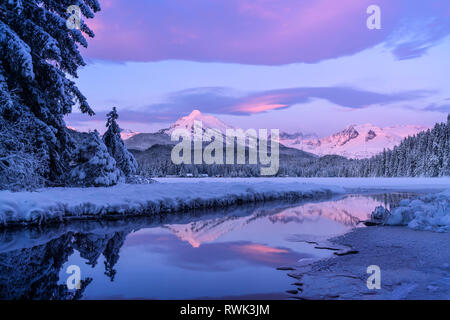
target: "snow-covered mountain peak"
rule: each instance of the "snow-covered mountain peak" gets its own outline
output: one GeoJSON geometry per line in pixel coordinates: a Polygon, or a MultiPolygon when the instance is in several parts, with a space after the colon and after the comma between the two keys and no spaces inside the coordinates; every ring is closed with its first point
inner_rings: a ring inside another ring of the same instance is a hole
{"type": "Polygon", "coordinates": [[[129,129],[123,129],[121,132],[121,136],[122,140],[126,140],[140,133],[136,132],[135,132],[129,129]]]}
{"type": "Polygon", "coordinates": [[[203,114],[197,109],[196,109],[192,111],[190,115],[187,116],[187,118],[198,118],[203,117],[203,114]]]}
{"type": "Polygon", "coordinates": [[[293,137],[286,136],[281,138],[281,143],[289,147],[295,148],[322,156],[332,154],[340,155],[349,158],[358,158],[356,159],[368,158],[382,152],[384,148],[388,149],[398,145],[405,138],[416,134],[427,129],[426,127],[411,125],[402,125],[382,128],[369,123],[357,125],[355,124],[348,126],[343,130],[322,139],[308,138],[299,136],[293,137]]]}
{"type": "Polygon", "coordinates": [[[198,110],[194,110],[187,116],[183,117],[178,120],[172,125],[167,129],[162,130],[162,132],[170,135],[174,130],[179,129],[185,129],[191,132],[194,132],[194,127],[195,121],[199,121],[202,123],[203,131],[210,129],[217,130],[223,133],[228,129],[232,129],[232,127],[223,122],[217,118],[211,115],[205,115],[198,110]]]}
{"type": "Polygon", "coordinates": [[[329,141],[335,145],[340,145],[340,146],[344,145],[353,139],[355,139],[361,134],[355,129],[356,125],[349,125],[343,130],[337,133],[333,134],[333,136],[327,139],[329,140],[326,141],[329,141]]]}
{"type": "MultiPolygon", "coordinates": [[[[120,134],[123,141],[124,139],[124,141],[134,136],[139,134],[139,132],[135,132],[129,129],[122,129],[121,133],[120,134]]],[[[67,126],[68,129],[77,132],[83,132],[81,131],[80,131],[76,128],[75,127],[67,126]]]]}
{"type": "MultiPolygon", "coordinates": [[[[352,124],[347,126],[342,130],[327,137],[319,138],[313,134],[305,134],[300,131],[292,133],[280,132],[280,143],[288,147],[301,150],[321,156],[328,155],[339,155],[348,158],[358,159],[369,158],[380,153],[385,149],[391,149],[400,144],[403,139],[416,134],[428,128],[415,125],[400,125],[388,127],[380,127],[367,122],[363,124],[352,124]]],[[[195,121],[201,121],[204,135],[207,129],[214,129],[224,134],[226,130],[234,128],[211,115],[206,115],[197,110],[193,110],[189,115],[181,118],[168,128],[160,131],[159,133],[170,135],[177,129],[185,129],[194,134],[194,127],[195,121]]]]}

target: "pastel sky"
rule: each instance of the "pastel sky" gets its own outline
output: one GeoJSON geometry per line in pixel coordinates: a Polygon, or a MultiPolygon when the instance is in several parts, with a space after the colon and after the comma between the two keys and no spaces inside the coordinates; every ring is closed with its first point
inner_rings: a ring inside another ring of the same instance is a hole
{"type": "Polygon", "coordinates": [[[103,131],[105,115],[113,106],[118,107],[120,127],[141,132],[151,132],[165,127],[195,109],[211,114],[236,127],[249,128],[276,128],[290,132],[298,131],[328,135],[350,124],[370,123],[380,126],[411,124],[429,126],[445,120],[450,110],[450,1],[444,0],[178,0],[99,0],[103,10],[93,19],[86,21],[97,35],[82,52],[88,65],[80,70],[77,84],[97,113],[92,119],[75,111],[67,119],[67,124],[81,130],[96,129],[103,131]],[[381,10],[381,29],[370,30],[365,23],[368,18],[367,7],[377,4],[381,10]]]}

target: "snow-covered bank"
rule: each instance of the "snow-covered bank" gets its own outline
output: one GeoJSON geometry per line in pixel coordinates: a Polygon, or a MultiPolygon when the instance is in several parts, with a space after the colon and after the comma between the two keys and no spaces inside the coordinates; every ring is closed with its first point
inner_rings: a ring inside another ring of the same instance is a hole
{"type": "Polygon", "coordinates": [[[234,183],[239,182],[244,183],[269,182],[278,184],[291,183],[300,183],[315,184],[333,186],[344,188],[347,192],[352,193],[380,191],[415,192],[421,192],[442,191],[450,189],[450,177],[432,178],[296,178],[292,177],[280,178],[260,177],[262,178],[160,178],[154,179],[160,182],[167,183],[193,183],[202,182],[213,183],[217,182],[222,183],[234,183]]]}
{"type": "Polygon", "coordinates": [[[401,201],[399,207],[395,208],[386,218],[385,224],[390,225],[408,225],[408,227],[417,230],[422,230],[444,232],[450,230],[450,190],[437,194],[430,194],[411,201],[407,199],[401,201]]]}
{"type": "Polygon", "coordinates": [[[433,179],[427,178],[409,178],[395,179],[373,178],[316,178],[312,179],[294,178],[269,178],[223,179],[219,178],[199,179],[174,179],[158,179],[160,183],[145,185],[120,185],[108,188],[52,188],[42,189],[35,192],[21,192],[15,193],[7,191],[0,191],[0,225],[22,224],[33,223],[38,224],[66,219],[83,218],[95,218],[109,216],[132,216],[149,215],[202,208],[225,207],[236,204],[275,200],[292,199],[305,199],[316,198],[327,195],[376,191],[441,191],[450,188],[450,178],[433,179]]]}
{"type": "Polygon", "coordinates": [[[286,199],[309,199],[344,193],[344,189],[337,186],[328,186],[296,182],[282,183],[253,180],[253,183],[238,181],[227,183],[216,183],[198,182],[194,184],[185,182],[173,183],[159,183],[147,185],[120,185],[108,188],[61,188],[43,189],[36,192],[21,192],[15,193],[7,191],[0,191],[0,225],[6,226],[14,224],[40,224],[68,219],[85,218],[99,218],[109,216],[130,216],[151,215],[163,213],[204,208],[225,207],[237,204],[286,199]]]}
{"type": "Polygon", "coordinates": [[[420,232],[400,227],[375,227],[355,229],[349,233],[330,241],[339,246],[350,246],[359,253],[322,260],[308,266],[300,267],[290,275],[297,278],[300,291],[299,298],[310,299],[442,299],[447,300],[450,296],[450,233],[420,232]],[[366,285],[368,277],[367,268],[372,265],[380,266],[381,273],[381,290],[369,290],[366,285]]]}

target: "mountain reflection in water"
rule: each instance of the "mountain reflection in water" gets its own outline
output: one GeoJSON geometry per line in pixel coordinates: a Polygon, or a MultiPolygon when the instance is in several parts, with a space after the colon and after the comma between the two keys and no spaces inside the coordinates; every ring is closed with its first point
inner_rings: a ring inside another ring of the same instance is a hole
{"type": "Polygon", "coordinates": [[[300,259],[325,256],[330,253],[317,250],[306,243],[292,241],[292,235],[311,235],[325,239],[335,235],[342,234],[359,225],[359,221],[367,219],[376,206],[382,205],[388,208],[411,194],[393,193],[374,195],[353,195],[321,202],[288,203],[280,202],[145,218],[132,218],[115,221],[77,221],[59,226],[16,230],[0,230],[0,299],[184,299],[229,297],[240,298],[282,298],[291,281],[284,272],[275,270],[280,266],[295,265],[300,259]],[[80,266],[82,281],[80,290],[74,291],[68,290],[66,284],[66,270],[69,265],[80,266]]]}

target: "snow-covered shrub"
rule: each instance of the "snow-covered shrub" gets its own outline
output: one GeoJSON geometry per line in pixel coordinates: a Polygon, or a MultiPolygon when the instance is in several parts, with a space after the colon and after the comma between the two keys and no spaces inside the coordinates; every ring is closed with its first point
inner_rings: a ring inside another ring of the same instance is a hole
{"type": "Polygon", "coordinates": [[[386,220],[386,225],[406,225],[412,229],[421,230],[425,230],[443,232],[450,230],[450,190],[439,194],[431,194],[412,201],[408,200],[403,200],[397,208],[393,209],[391,213],[386,220]]]}
{"type": "Polygon", "coordinates": [[[117,184],[121,180],[122,176],[121,171],[117,168],[115,160],[110,155],[106,147],[102,141],[97,131],[93,131],[88,136],[78,148],[75,153],[75,157],[73,161],[74,168],[70,172],[68,181],[69,180],[72,185],[86,187],[93,186],[97,187],[110,186],[117,184]]]}
{"type": "Polygon", "coordinates": [[[126,177],[125,183],[130,184],[152,184],[157,182],[149,177],[148,177],[141,175],[134,175],[126,177]]]}
{"type": "Polygon", "coordinates": [[[103,136],[103,140],[111,156],[116,160],[117,166],[123,173],[127,177],[136,174],[138,166],[137,162],[133,155],[128,151],[122,139],[120,134],[122,130],[117,123],[118,115],[115,106],[112,111],[107,115],[107,125],[106,123],[107,130],[103,136]]]}
{"type": "Polygon", "coordinates": [[[388,210],[382,206],[378,206],[371,214],[371,220],[375,222],[382,222],[386,220],[386,219],[390,214],[389,210],[388,210]]]}

